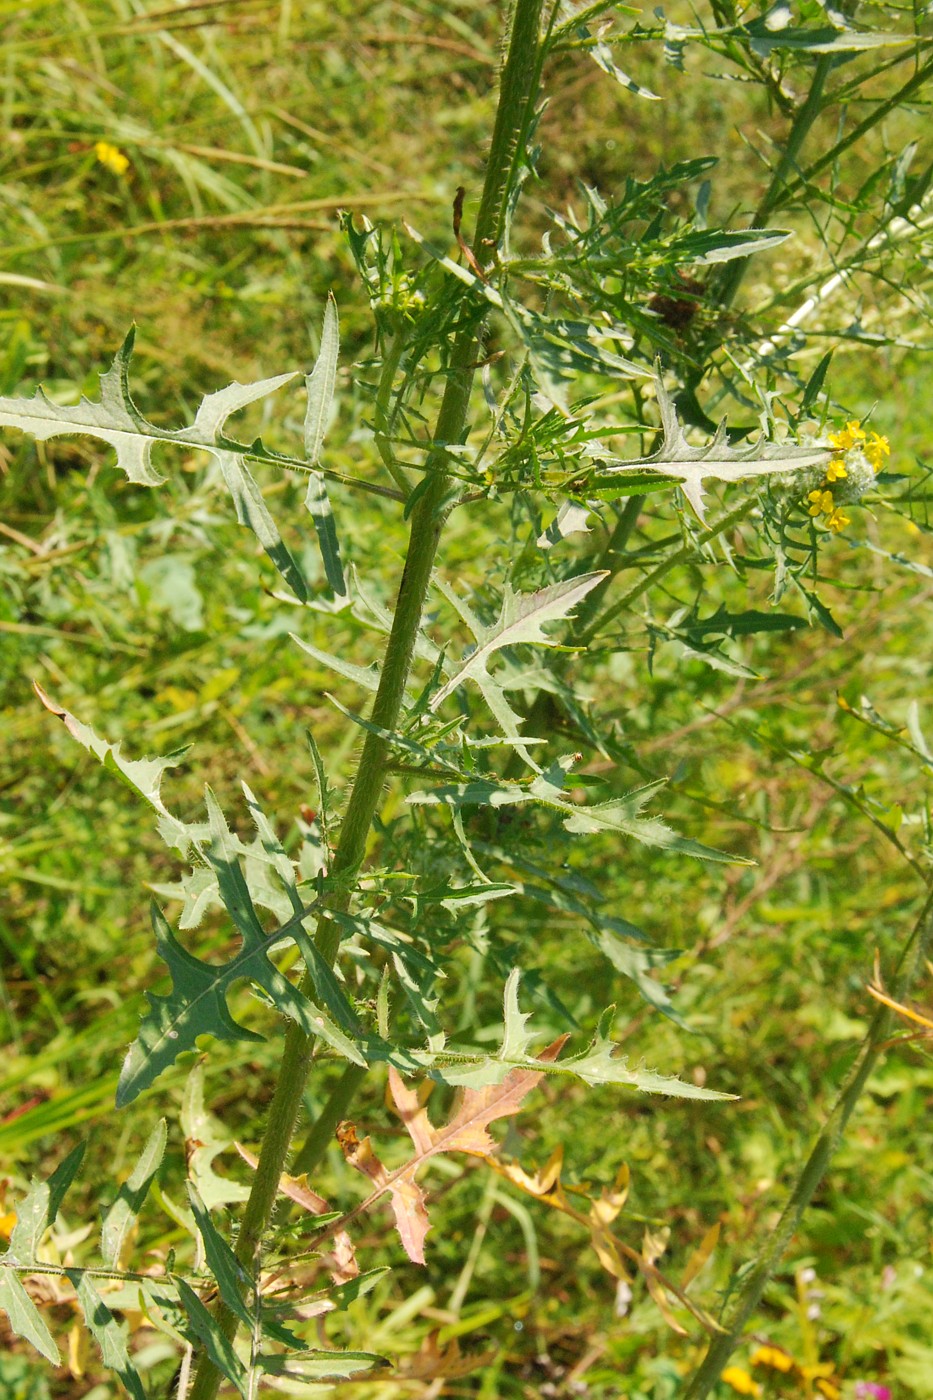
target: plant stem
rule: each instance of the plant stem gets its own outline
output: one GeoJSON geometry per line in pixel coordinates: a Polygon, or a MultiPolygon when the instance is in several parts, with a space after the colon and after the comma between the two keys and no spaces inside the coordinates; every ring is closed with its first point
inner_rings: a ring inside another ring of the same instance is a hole
{"type": "MultiPolygon", "coordinates": [[[[893,1020],[891,1011],[882,1004],[875,1012],[864,1040],[835,1105],[815,1143],[777,1224],[763,1247],[760,1260],[746,1281],[732,1309],[725,1331],[713,1339],[704,1358],[689,1381],[681,1400],[703,1400],[718,1382],[723,1369],[741,1339],[745,1324],[758,1305],[768,1282],[777,1267],[829,1165],[852,1113],[890,1034],[893,1020]]],[[[914,977],[924,965],[933,943],[933,894],[930,894],[901,956],[891,994],[893,1000],[902,1002],[908,994],[914,977]]]]}
{"type": "Polygon", "coordinates": [[[346,1115],[349,1106],[367,1072],[364,1067],[349,1063],[319,1114],[300,1149],[293,1158],[290,1169],[295,1174],[310,1173],[323,1158],[339,1123],[346,1115]]]}
{"type": "Polygon", "coordinates": [[[933,74],[933,58],[916,69],[912,76],[893,94],[873,107],[869,114],[843,138],[826,151],[781,191],[772,203],[772,212],[788,203],[800,194],[808,183],[825,169],[833,164],[844,151],[849,149],[893,111],[902,107],[905,103],[933,74]]]}
{"type": "MultiPolygon", "coordinates": [[[[793,120],[781,157],[750,224],[750,228],[762,228],[773,211],[779,205],[789,173],[796,168],[798,157],[804,141],[821,111],[824,87],[834,62],[828,55],[824,55],[817,63],[808,94],[793,120]]],[[[727,264],[715,288],[715,300],[724,307],[731,305],[751,261],[750,257],[736,259],[727,264]]]]}
{"type": "Polygon", "coordinates": [[[626,610],[668,572],[678,565],[691,559],[696,553],[697,549],[740,522],[756,507],[757,501],[754,496],[745,500],[728,512],[712,525],[704,529],[696,539],[688,541],[667,555],[652,569],[646,573],[619,598],[592,621],[590,625],[577,639],[577,645],[584,647],[589,646],[610,621],[626,610]]]}
{"type": "MultiPolygon", "coordinates": [[[[408,549],[371,719],[379,729],[391,734],[397,725],[445,513],[444,504],[449,491],[448,446],[464,442],[481,331],[469,306],[464,312],[451,349],[444,392],[434,432],[434,445],[425,465],[426,487],[412,509],[408,549]]],[[[508,52],[500,80],[499,100],[475,235],[476,246],[486,255],[494,253],[501,238],[517,160],[533,109],[540,78],[541,60],[540,29],[543,0],[517,0],[512,15],[508,52]]],[[[285,1164],[313,1054],[314,1040],[290,1021],[250,1197],[247,1202],[236,1247],[237,1259],[252,1274],[256,1274],[256,1255],[274,1208],[279,1180],[285,1164]]],[[[347,909],[386,777],[390,741],[370,729],[365,740],[331,873],[345,880],[333,903],[335,908],[347,909]]],[[[203,1351],[189,1400],[213,1400],[223,1377],[203,1351]]],[[[320,919],[315,939],[324,957],[333,964],[339,945],[339,931],[333,919],[320,919]]],[[[215,1314],[218,1327],[231,1340],[238,1327],[236,1316],[221,1301],[215,1314]]]]}

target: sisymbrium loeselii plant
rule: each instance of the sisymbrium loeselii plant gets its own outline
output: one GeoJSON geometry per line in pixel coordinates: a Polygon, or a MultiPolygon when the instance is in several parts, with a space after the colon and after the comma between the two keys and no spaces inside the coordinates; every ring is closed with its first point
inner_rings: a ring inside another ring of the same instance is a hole
{"type": "MultiPolygon", "coordinates": [[[[309,747],[318,789],[301,813],[270,814],[248,786],[234,815],[207,788],[202,812],[184,817],[163,790],[181,751],[150,757],[106,738],[37,683],[38,703],[149,807],[178,868],[174,882],[152,882],[151,927],[168,990],[151,991],[115,1093],[118,1113],[186,1071],[180,1123],[188,1148],[187,1203],[170,1203],[178,1241],[157,1266],[132,1262],[138,1216],[157,1182],[169,1132],[161,1120],[102,1214],[99,1257],[75,1262],[55,1223],[83,1159],[80,1146],[12,1206],[9,1249],[0,1262],[0,1301],[12,1330],[55,1365],[60,1353],[44,1303],[79,1309],[109,1372],[131,1396],[310,1393],[356,1376],[392,1377],[382,1352],[323,1346],[321,1324],[377,1288],[386,1270],[360,1226],[380,1201],[390,1205],[395,1258],[425,1265],[437,1206],[421,1182],[438,1157],[461,1153],[577,1229],[618,1289],[641,1280],[673,1333],[693,1332],[701,1359],[681,1383],[692,1400],[748,1374],[729,1363],[832,1157],[931,941],[930,898],[884,974],[885,997],[774,1230],[722,1299],[702,1301],[694,1283],[717,1244],[710,1230],[678,1280],[659,1265],[667,1237],[652,1225],[635,1244],[625,1217],[627,1170],[597,1197],[562,1182],[560,1152],[530,1171],[489,1130],[526,1112],[543,1086],[578,1085],[699,1101],[695,1113],[731,1113],[734,1095],[621,1054],[610,1004],[585,1028],[535,960],[536,931],[553,926],[589,944],[650,1008],[690,1032],[658,972],[675,957],[630,921],[629,896],[598,875],[605,852],[642,848],[690,880],[694,862],[751,866],[754,848],[730,853],[674,828],[661,814],[677,792],[589,697],[624,652],[670,647],[686,660],[743,676],[736,639],[812,626],[842,636],[820,587],[825,567],[872,515],[918,521],[924,505],[886,436],[835,403],[832,355],[906,338],[929,272],[932,165],[917,169],[913,110],[933,66],[928,39],[903,9],[716,5],[684,24],[656,15],[623,28],[624,6],[516,0],[504,25],[501,69],[482,189],[450,190],[450,239],[345,213],[340,227],[358,283],[322,295],[319,352],[302,388],[303,441],[239,437],[233,416],[278,394],[294,407],[299,377],[291,372],[206,394],[187,426],[152,421],[133,397],[131,331],[91,397],[66,406],[44,392],[0,398],[0,422],[39,441],[78,434],[107,444],[131,484],[158,488],[176,455],[207,454],[213,476],[274,567],[282,634],[334,677],[345,742],[332,754],[299,724],[293,743],[309,747]],[[703,156],[625,179],[610,195],[580,181],[562,212],[541,205],[549,73],[567,57],[587,57],[636,104],[655,95],[620,64],[659,48],[688,85],[712,58],[768,99],[773,119],[766,174],[751,211],[711,221],[717,161],[703,156]],[[238,1059],[229,1072],[256,1107],[257,1151],[240,1146],[240,1179],[214,1169],[230,1140],[205,1107],[202,1060],[266,1037],[279,1060],[268,1102],[238,1059]],[[363,580],[353,565],[353,536],[370,511],[372,529],[405,530],[397,577],[363,580]],[[358,1092],[375,1079],[406,1148],[385,1161],[353,1116],[358,1092]],[[369,304],[371,349],[351,367],[342,358],[337,300],[369,304]],[[848,164],[895,118],[907,129],[903,146],[853,189],[848,164]],[[173,1349],[169,1389],[156,1390],[132,1341],[142,1317],[173,1349]],[[727,571],[741,592],[771,581],[768,605],[706,608],[707,580],[727,571]],[[349,448],[329,460],[345,379],[360,410],[349,448]],[[319,1196],[314,1175],[336,1143],[344,1166],[342,1199],[319,1196]],[[278,518],[269,486],[302,479],[302,518],[278,518]],[[795,231],[816,224],[824,261],[794,258],[795,231]],[[227,929],[224,961],[194,933],[206,919],[227,929]],[[462,558],[463,521],[486,543],[482,557],[462,558]],[[340,788],[347,744],[359,740],[350,783],[340,788]],[[320,561],[311,567],[303,529],[313,532],[320,561]]],[[[894,840],[920,882],[928,882],[928,848],[911,849],[854,789],[841,794],[894,840]]],[[[122,180],[128,157],[101,140],[96,160],[122,180]]],[[[457,1356],[438,1351],[436,1377],[456,1375],[457,1356]]],[[[865,709],[857,717],[894,741],[895,729],[865,709]]],[[[791,756],[829,783],[818,753],[791,756]]],[[[930,762],[918,727],[910,753],[930,762]]]]}

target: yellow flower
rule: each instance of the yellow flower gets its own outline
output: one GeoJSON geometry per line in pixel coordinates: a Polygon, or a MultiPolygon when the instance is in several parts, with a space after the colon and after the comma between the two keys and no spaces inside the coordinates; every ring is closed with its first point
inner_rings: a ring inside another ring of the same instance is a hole
{"type": "Polygon", "coordinates": [[[841,1400],[841,1391],[831,1381],[824,1379],[817,1379],[815,1385],[818,1392],[829,1400],[841,1400]]]}
{"type": "Polygon", "coordinates": [[[118,176],[124,175],[130,164],[129,159],[119,148],[104,140],[95,143],[94,150],[97,161],[118,176]]]}
{"type": "Polygon", "coordinates": [[[736,1393],[746,1396],[760,1396],[762,1387],[752,1379],[748,1372],[738,1366],[730,1366],[721,1373],[721,1379],[729,1385],[736,1393]]]}
{"type": "Polygon", "coordinates": [[[860,424],[859,420],[850,420],[846,424],[844,429],[829,435],[829,441],[832,446],[845,451],[865,441],[866,435],[860,424]]]}
{"type": "Polygon", "coordinates": [[[807,498],[811,503],[809,507],[810,516],[815,517],[821,514],[831,515],[834,509],[834,502],[831,492],[821,487],[810,492],[807,498]]]}
{"type": "MultiPolygon", "coordinates": [[[[806,1380],[812,1380],[818,1378],[827,1378],[832,1377],[835,1368],[831,1362],[819,1362],[807,1365],[803,1365],[798,1368],[802,1377],[806,1380]]],[[[824,1379],[823,1384],[830,1383],[824,1379]]],[[[821,1382],[817,1380],[817,1386],[821,1382]]]]}
{"type": "Polygon", "coordinates": [[[877,473],[883,468],[886,457],[890,456],[890,445],[887,438],[873,431],[871,436],[865,445],[864,450],[866,456],[873,469],[877,473]]]}
{"type": "Polygon", "coordinates": [[[757,1348],[751,1357],[751,1366],[764,1366],[785,1373],[790,1372],[794,1367],[794,1361],[787,1353],[772,1345],[765,1345],[757,1348]]]}
{"type": "Polygon", "coordinates": [[[837,508],[831,511],[826,522],[829,529],[834,532],[838,532],[845,528],[850,522],[850,517],[845,514],[842,510],[837,508]]]}
{"type": "MultiPolygon", "coordinates": [[[[876,473],[882,469],[885,460],[890,454],[890,445],[887,438],[873,431],[868,435],[857,420],[849,420],[841,431],[829,434],[828,440],[831,446],[843,452],[859,446],[876,473]]],[[[831,470],[840,458],[829,464],[831,470]]],[[[827,473],[828,480],[837,479],[827,473]]]]}
{"type": "Polygon", "coordinates": [[[826,476],[826,482],[831,483],[846,478],[848,474],[845,465],[844,461],[841,457],[832,459],[827,467],[826,476]]]}

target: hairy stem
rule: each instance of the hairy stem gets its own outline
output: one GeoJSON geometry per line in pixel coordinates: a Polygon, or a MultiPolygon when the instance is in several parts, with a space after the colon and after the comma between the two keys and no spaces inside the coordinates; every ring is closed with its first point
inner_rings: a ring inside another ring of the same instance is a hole
{"type": "Polygon", "coordinates": [[[294,1174],[310,1173],[322,1160],[333,1137],[336,1127],[345,1116],[356,1092],[368,1072],[363,1067],[349,1063],[311,1128],[302,1146],[292,1160],[291,1169],[294,1174]]]}
{"type": "MultiPolygon", "coordinates": [[[[692,1376],[683,1395],[683,1400],[703,1400],[718,1382],[723,1368],[741,1340],[745,1324],[758,1306],[765,1289],[797,1229],[803,1215],[824,1176],[867,1081],[891,1033],[893,1019],[891,1011],[883,1005],[877,1009],[835,1105],[815,1143],[776,1225],[764,1244],[758,1264],[746,1280],[731,1312],[724,1332],[714,1338],[704,1358],[692,1376]]],[[[908,995],[910,986],[929,955],[933,941],[933,893],[929,896],[899,961],[897,973],[890,993],[893,1000],[901,1002],[908,995]]]]}
{"type": "MultiPolygon", "coordinates": [[[[391,734],[397,725],[449,495],[448,447],[464,441],[481,331],[468,307],[451,348],[446,382],[434,432],[434,446],[426,461],[426,484],[412,510],[408,549],[371,719],[378,729],[391,734]]],[[[541,58],[540,31],[543,0],[516,0],[475,236],[476,246],[486,255],[494,253],[500,239],[518,157],[532,115],[540,77],[541,58]]],[[[283,1055],[250,1196],[247,1202],[236,1247],[237,1259],[255,1275],[260,1242],[272,1215],[280,1177],[285,1164],[313,1054],[314,1042],[292,1021],[286,1032],[283,1055]]],[[[387,773],[389,741],[373,730],[368,730],[331,872],[344,877],[341,896],[333,901],[335,907],[347,909],[387,773]]],[[[190,1400],[213,1400],[221,1380],[220,1372],[202,1352],[190,1400]]],[[[323,956],[333,964],[339,945],[339,931],[333,919],[321,918],[315,937],[323,956]]],[[[214,1315],[221,1330],[231,1339],[237,1331],[237,1318],[222,1302],[214,1315]]]]}

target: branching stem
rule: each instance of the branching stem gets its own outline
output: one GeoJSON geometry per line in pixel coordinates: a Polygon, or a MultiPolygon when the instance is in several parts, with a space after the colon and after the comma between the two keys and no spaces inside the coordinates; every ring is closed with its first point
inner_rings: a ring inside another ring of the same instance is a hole
{"type": "MultiPolygon", "coordinates": [[[[386,777],[390,741],[382,735],[395,731],[398,720],[445,514],[450,484],[447,447],[465,441],[481,331],[471,308],[466,308],[451,348],[446,383],[433,438],[435,444],[425,464],[425,487],[412,509],[408,549],[371,719],[376,728],[368,730],[331,872],[344,878],[342,896],[334,905],[349,907],[354,879],[364,859],[367,841],[386,777]]],[[[499,99],[475,236],[475,246],[487,262],[498,247],[523,142],[530,124],[539,85],[542,57],[540,35],[543,0],[517,0],[512,14],[508,51],[500,81],[499,99]]],[[[314,1040],[290,1021],[252,1189],[245,1208],[236,1250],[239,1261],[255,1277],[262,1237],[270,1221],[313,1056],[314,1040]]],[[[190,1400],[214,1400],[222,1376],[205,1353],[200,1356],[190,1400]]],[[[333,919],[320,919],[316,933],[317,945],[330,964],[336,959],[340,936],[333,919]]],[[[221,1301],[216,1312],[217,1324],[229,1339],[237,1333],[237,1318],[221,1301]]]]}

